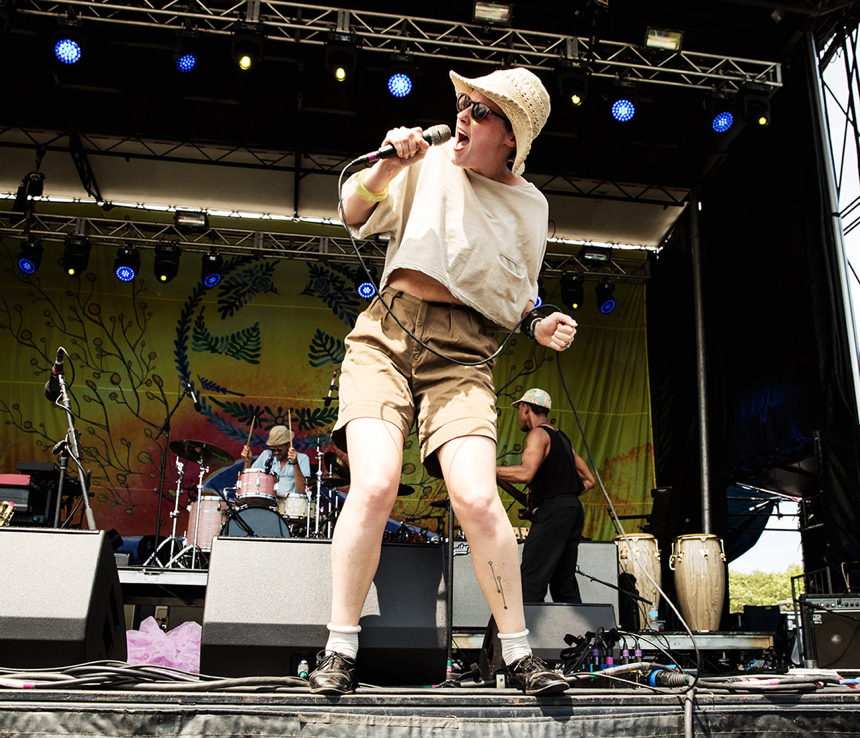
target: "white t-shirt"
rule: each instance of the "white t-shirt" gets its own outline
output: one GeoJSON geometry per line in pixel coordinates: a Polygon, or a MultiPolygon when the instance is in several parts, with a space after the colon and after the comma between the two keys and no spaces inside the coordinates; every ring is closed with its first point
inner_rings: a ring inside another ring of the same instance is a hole
{"type": "MultiPolygon", "coordinates": [[[[390,185],[388,197],[378,203],[367,222],[353,232],[360,238],[387,232],[391,234],[380,286],[384,286],[394,269],[403,268],[423,272],[444,285],[454,297],[506,329],[511,329],[519,320],[529,301],[537,296],[537,279],[545,252],[548,222],[548,204],[542,193],[531,183],[511,187],[451,164],[453,142],[429,148],[423,161],[402,170],[390,185]]],[[[343,187],[355,186],[351,177],[343,187]]]]}

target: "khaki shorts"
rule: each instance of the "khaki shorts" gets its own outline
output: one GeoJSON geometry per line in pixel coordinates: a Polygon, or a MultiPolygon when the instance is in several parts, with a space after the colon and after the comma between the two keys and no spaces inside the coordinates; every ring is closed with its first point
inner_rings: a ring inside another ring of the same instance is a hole
{"type": "MultiPolygon", "coordinates": [[[[354,328],[345,340],[347,351],[342,365],[339,389],[339,417],[331,436],[337,446],[346,452],[345,425],[355,418],[380,418],[399,427],[405,442],[416,419],[421,458],[430,475],[442,477],[436,452],[446,442],[462,436],[478,435],[496,439],[496,400],[492,375],[492,362],[475,367],[464,367],[437,356],[421,346],[403,330],[377,296],[358,318],[354,328]]],[[[497,342],[487,327],[488,323],[477,311],[464,306],[424,301],[408,294],[385,288],[382,297],[403,325],[423,342],[444,355],[468,362],[485,359],[497,349],[497,342]]]]}

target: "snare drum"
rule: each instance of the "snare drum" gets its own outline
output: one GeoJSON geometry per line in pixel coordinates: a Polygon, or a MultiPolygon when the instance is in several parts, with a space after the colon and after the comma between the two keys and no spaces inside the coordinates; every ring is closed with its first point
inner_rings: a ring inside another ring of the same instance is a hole
{"type": "Polygon", "coordinates": [[[725,595],[726,574],[725,557],[722,540],[717,536],[709,534],[683,535],[674,539],[669,565],[674,572],[674,578],[681,612],[691,631],[715,631],[719,629],[725,595]]]}
{"type": "Polygon", "coordinates": [[[315,518],[316,512],[316,504],[309,501],[308,497],[304,495],[294,494],[282,498],[278,498],[278,510],[282,516],[293,522],[306,521],[310,509],[310,518],[315,518]]]}
{"type": "Polygon", "coordinates": [[[210,550],[213,538],[218,534],[221,528],[221,499],[216,495],[201,495],[200,499],[191,503],[189,510],[188,531],[189,542],[206,551],[210,550]]]}
{"type": "Polygon", "coordinates": [[[258,507],[246,507],[240,509],[223,524],[221,531],[221,536],[242,537],[254,536],[259,537],[290,538],[289,527],[282,517],[273,509],[258,507]],[[250,530],[247,530],[237,518],[244,522],[250,530]]]}
{"type": "Polygon", "coordinates": [[[277,504],[276,499],[275,487],[277,476],[260,469],[245,469],[238,476],[236,498],[240,504],[250,507],[273,507],[277,504]]]}

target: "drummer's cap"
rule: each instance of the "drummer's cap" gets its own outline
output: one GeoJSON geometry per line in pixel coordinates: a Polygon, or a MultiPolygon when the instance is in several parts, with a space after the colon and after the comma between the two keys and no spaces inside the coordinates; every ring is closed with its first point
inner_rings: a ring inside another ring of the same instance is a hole
{"type": "Polygon", "coordinates": [[[516,407],[521,403],[526,403],[544,408],[550,410],[552,406],[549,394],[544,390],[537,388],[531,388],[525,392],[523,396],[518,400],[512,403],[512,407],[516,407]]]}
{"type": "Polygon", "coordinates": [[[293,438],[293,434],[286,426],[278,425],[271,428],[266,444],[269,447],[279,446],[291,443],[293,438]]]}

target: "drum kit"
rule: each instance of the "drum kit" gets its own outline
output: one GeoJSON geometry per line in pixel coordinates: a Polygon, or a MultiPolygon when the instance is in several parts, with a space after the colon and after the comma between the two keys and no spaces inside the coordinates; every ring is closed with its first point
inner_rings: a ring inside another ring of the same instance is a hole
{"type": "Polygon", "coordinates": [[[174,507],[170,514],[173,522],[171,535],[161,542],[145,564],[158,564],[165,567],[206,568],[213,540],[217,536],[291,538],[329,538],[340,507],[338,488],[350,485],[350,468],[333,452],[323,452],[317,448],[318,468],[315,485],[308,485],[308,495],[277,496],[277,475],[263,469],[250,468],[240,472],[235,486],[219,490],[211,485],[214,492],[204,487],[204,480],[210,469],[234,464],[234,458],[227,452],[210,443],[192,440],[172,441],[168,447],[175,456],[177,479],[174,507]],[[180,505],[187,463],[198,464],[197,484],[187,489],[189,503],[186,508],[180,505]],[[178,536],[178,520],[183,510],[188,510],[188,524],[184,536],[178,536]]]}

